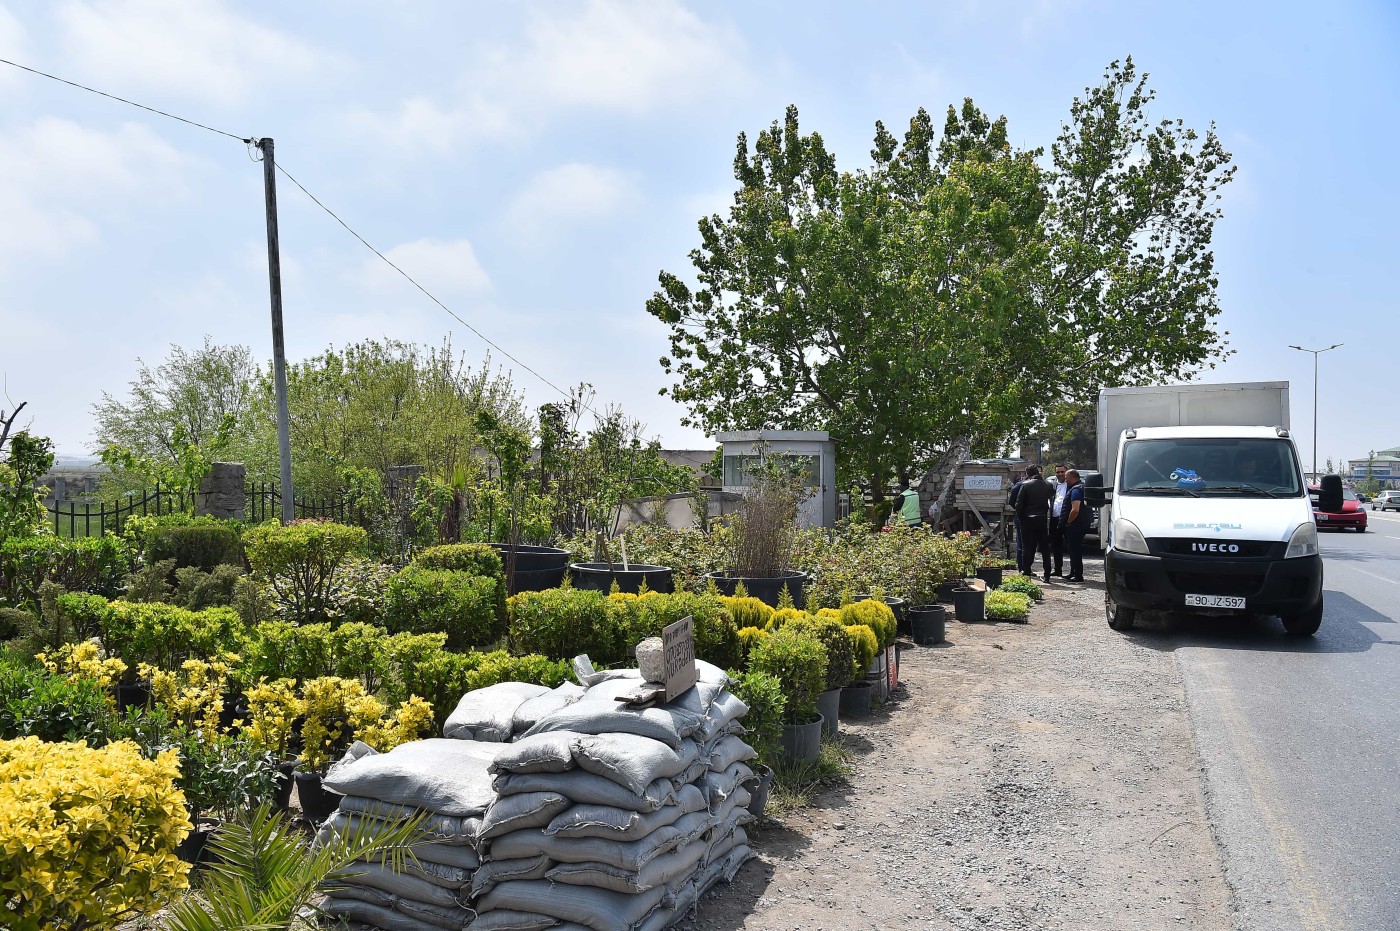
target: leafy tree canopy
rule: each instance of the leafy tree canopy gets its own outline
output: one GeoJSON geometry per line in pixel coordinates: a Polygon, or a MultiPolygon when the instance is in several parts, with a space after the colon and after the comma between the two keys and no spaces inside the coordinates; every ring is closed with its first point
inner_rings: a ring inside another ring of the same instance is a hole
{"type": "Polygon", "coordinates": [[[1213,129],[1202,137],[1178,121],[1150,122],[1147,111],[1154,96],[1130,60],[1109,65],[1102,83],[1071,103],[1070,118],[1049,151],[1012,147],[1005,118],[992,120],[969,100],[948,111],[941,138],[925,110],[915,114],[901,142],[877,121],[870,168],[841,173],[819,133],[802,134],[795,106],[750,144],[741,132],[733,165],[738,187],[728,217],[713,215],[699,221],[701,245],[691,253],[696,286],[664,270],[647,310],[671,328],[670,353],[660,364],[676,381],[665,391],[689,407],[688,424],[706,429],[819,428],[833,433],[844,474],[881,487],[892,473],[907,475],[942,453],[991,448],[1037,424],[1051,404],[1092,396],[1100,386],[1183,378],[1229,354],[1213,322],[1219,311],[1210,241],[1218,213],[1218,190],[1234,173],[1213,129]]]}

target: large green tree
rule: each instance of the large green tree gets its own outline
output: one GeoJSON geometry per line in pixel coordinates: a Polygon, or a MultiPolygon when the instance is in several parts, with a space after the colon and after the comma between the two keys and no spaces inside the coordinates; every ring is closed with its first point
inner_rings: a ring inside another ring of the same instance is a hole
{"type": "Polygon", "coordinates": [[[878,490],[892,474],[908,475],[940,455],[956,459],[1033,427],[1050,406],[1108,385],[1183,377],[1227,353],[1213,322],[1219,311],[1210,240],[1218,214],[1217,189],[1230,178],[1229,158],[1211,131],[1201,138],[1178,122],[1151,123],[1146,113],[1153,96],[1130,61],[1110,65],[1102,84],[1076,99],[1047,164],[1042,149],[1017,150],[1009,143],[1005,118],[991,120],[969,100],[949,110],[940,139],[923,109],[914,116],[901,142],[877,122],[871,168],[841,173],[818,133],[802,134],[795,106],[750,144],[740,133],[734,167],[739,186],[728,214],[700,220],[701,246],[691,253],[696,286],[664,271],[647,311],[671,327],[670,352],[661,364],[676,380],[667,391],[689,408],[688,423],[706,429],[827,428],[838,442],[844,475],[868,480],[878,490]]]}

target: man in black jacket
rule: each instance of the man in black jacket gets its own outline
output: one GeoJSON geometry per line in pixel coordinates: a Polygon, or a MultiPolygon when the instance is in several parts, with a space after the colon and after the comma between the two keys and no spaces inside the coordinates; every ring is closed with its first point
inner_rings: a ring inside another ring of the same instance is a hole
{"type": "Polygon", "coordinates": [[[1051,558],[1049,543],[1049,515],[1055,490],[1041,477],[1039,466],[1029,466],[1026,471],[1027,477],[1020,488],[1016,504],[1016,513],[1020,521],[1023,541],[1019,568],[1023,574],[1032,575],[1037,551],[1041,553],[1043,565],[1043,581],[1050,582],[1051,558]]]}

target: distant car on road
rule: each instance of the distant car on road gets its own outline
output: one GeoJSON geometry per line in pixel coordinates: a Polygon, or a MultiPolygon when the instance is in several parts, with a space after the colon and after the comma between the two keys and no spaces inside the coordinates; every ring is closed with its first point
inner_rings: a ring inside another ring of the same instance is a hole
{"type": "Polygon", "coordinates": [[[1381,511],[1394,510],[1400,511],[1400,491],[1388,490],[1380,492],[1372,504],[1372,509],[1381,511]]]}
{"type": "Polygon", "coordinates": [[[1361,506],[1356,494],[1349,489],[1343,489],[1343,499],[1341,511],[1324,512],[1318,507],[1321,490],[1319,486],[1309,486],[1309,492],[1316,524],[1319,528],[1350,529],[1365,533],[1367,529],[1367,513],[1361,506]]]}

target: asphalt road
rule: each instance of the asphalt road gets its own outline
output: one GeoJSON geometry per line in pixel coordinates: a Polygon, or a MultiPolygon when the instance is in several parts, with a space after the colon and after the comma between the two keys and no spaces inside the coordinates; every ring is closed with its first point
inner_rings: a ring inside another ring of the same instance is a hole
{"type": "Polygon", "coordinates": [[[1225,858],[1226,876],[1236,896],[1238,928],[1254,931],[1377,931],[1400,928],[1400,626],[1400,515],[1371,513],[1371,530],[1364,535],[1348,531],[1322,533],[1327,610],[1317,637],[1302,641],[1286,636],[1276,618],[1230,622],[1177,615],[1132,637],[1152,648],[1174,651],[1184,677],[1195,735],[1205,770],[1209,816],[1225,858]]]}

